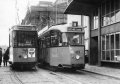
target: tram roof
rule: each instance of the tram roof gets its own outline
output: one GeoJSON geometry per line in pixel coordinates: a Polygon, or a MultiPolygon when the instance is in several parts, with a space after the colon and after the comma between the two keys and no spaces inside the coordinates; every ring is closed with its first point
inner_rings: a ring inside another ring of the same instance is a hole
{"type": "Polygon", "coordinates": [[[75,27],[72,26],[72,24],[64,24],[62,25],[56,25],[49,28],[49,30],[58,30],[62,32],[81,32],[79,31],[68,31],[68,28],[86,28],[79,25],[75,27]]]}
{"type": "Polygon", "coordinates": [[[67,30],[67,24],[62,24],[64,25],[56,25],[52,26],[49,28],[47,27],[49,26],[47,26],[38,32],[38,35],[41,35],[51,30],[58,30],[62,32],[66,32],[67,30]]]}
{"type": "Polygon", "coordinates": [[[66,24],[62,24],[64,25],[56,25],[49,28],[49,30],[58,30],[62,32],[67,32],[67,27],[70,25],[66,24]]]}
{"type": "Polygon", "coordinates": [[[9,30],[37,30],[36,26],[34,25],[16,25],[12,26],[13,27],[9,30]],[[33,28],[28,28],[30,27],[35,27],[33,28]],[[22,28],[19,28],[20,27],[22,28]],[[25,27],[27,28],[24,28],[25,27]]]}
{"type": "Polygon", "coordinates": [[[12,27],[24,26],[36,26],[34,25],[15,25],[12,27]]]}
{"type": "MultiPolygon", "coordinates": [[[[72,27],[72,25],[69,24],[56,25],[52,26],[49,29],[47,25],[45,28],[43,28],[42,30],[38,32],[38,35],[41,35],[51,30],[58,30],[62,32],[79,32],[79,31],[68,31],[68,27],[72,27]]],[[[76,27],[76,28],[84,28],[84,27],[78,26],[78,27],[76,27]]],[[[74,28],[75,28],[75,27],[74,28]]]]}

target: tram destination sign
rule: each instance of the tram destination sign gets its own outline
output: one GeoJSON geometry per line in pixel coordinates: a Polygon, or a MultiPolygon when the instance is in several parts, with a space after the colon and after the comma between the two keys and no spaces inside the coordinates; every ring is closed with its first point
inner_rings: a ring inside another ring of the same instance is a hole
{"type": "Polygon", "coordinates": [[[34,26],[15,26],[14,29],[21,30],[36,30],[36,27],[34,26]]]}
{"type": "Polygon", "coordinates": [[[82,28],[74,27],[69,27],[68,26],[67,31],[82,31],[82,28]]]}

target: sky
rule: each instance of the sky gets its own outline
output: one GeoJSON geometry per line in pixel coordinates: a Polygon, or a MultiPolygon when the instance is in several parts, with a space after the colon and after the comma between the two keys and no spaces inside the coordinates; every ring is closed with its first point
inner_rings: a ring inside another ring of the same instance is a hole
{"type": "Polygon", "coordinates": [[[18,23],[22,21],[22,19],[24,19],[27,9],[27,7],[31,6],[32,5],[36,5],[40,2],[38,1],[48,1],[55,2],[56,0],[0,0],[0,45],[7,45],[8,47],[9,43],[9,27],[10,29],[13,25],[20,24],[18,23]],[[19,15],[19,19],[18,21],[18,17],[19,15]],[[15,2],[17,1],[17,3],[15,2]]]}

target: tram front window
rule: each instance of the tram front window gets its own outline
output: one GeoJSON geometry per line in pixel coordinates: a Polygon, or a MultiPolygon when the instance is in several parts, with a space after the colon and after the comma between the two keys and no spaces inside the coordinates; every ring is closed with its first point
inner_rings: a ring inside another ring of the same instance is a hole
{"type": "Polygon", "coordinates": [[[36,47],[37,43],[36,44],[37,40],[37,32],[29,31],[17,31],[16,34],[17,35],[13,37],[16,38],[14,40],[18,47],[36,47]]]}
{"type": "Polygon", "coordinates": [[[63,33],[63,44],[66,45],[84,45],[84,34],[79,33],[75,33],[71,32],[73,33],[63,33]]]}

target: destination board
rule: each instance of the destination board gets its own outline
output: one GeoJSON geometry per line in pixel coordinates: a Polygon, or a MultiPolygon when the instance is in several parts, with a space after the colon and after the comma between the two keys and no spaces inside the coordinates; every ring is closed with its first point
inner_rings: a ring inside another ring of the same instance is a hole
{"type": "Polygon", "coordinates": [[[68,31],[82,31],[82,28],[78,28],[74,27],[76,28],[72,27],[68,27],[67,30],[68,31]]]}
{"type": "Polygon", "coordinates": [[[34,26],[14,26],[13,29],[16,30],[36,30],[36,27],[34,26]]]}

